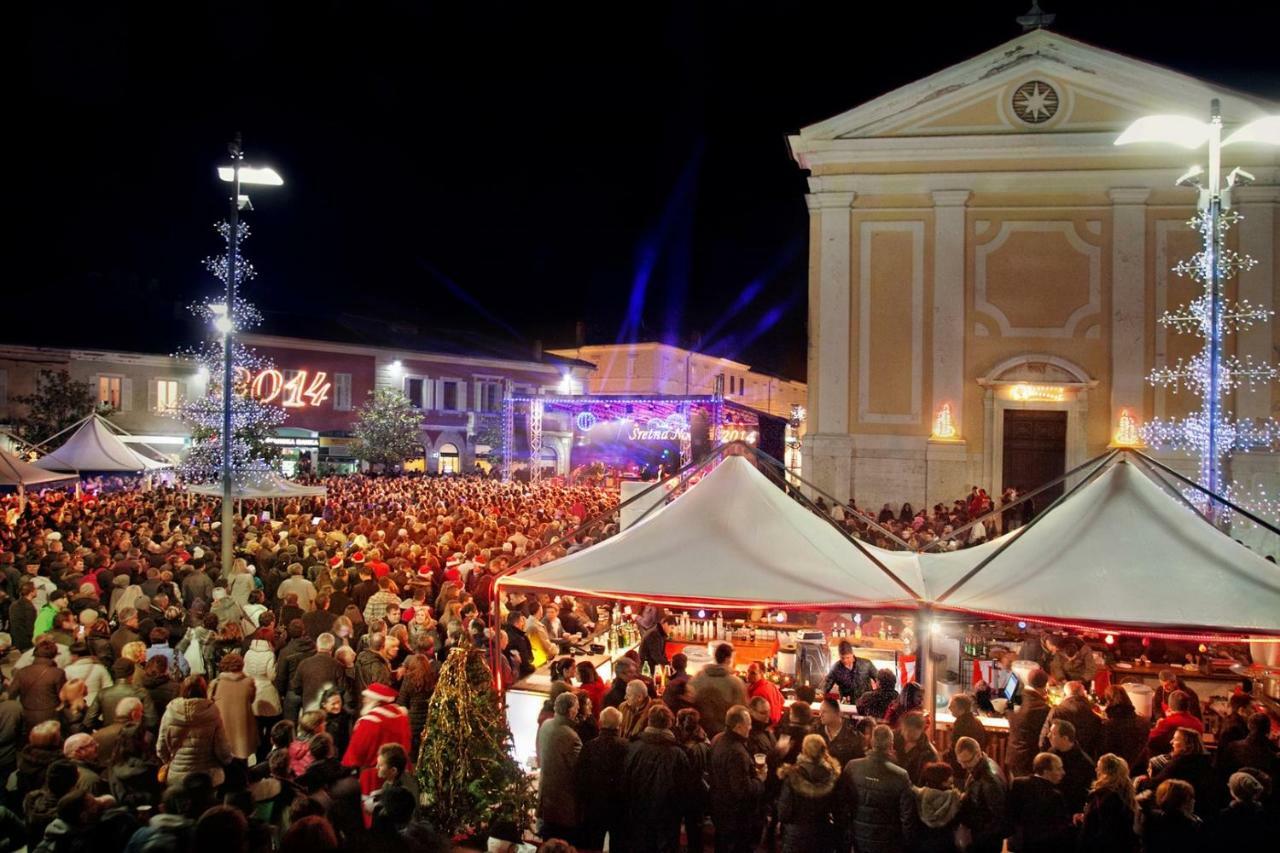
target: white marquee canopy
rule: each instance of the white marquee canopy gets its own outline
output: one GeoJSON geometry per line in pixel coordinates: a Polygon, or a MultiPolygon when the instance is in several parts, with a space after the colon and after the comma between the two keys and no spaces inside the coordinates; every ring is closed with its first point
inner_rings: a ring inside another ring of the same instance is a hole
{"type": "Polygon", "coordinates": [[[124,443],[109,427],[106,421],[98,415],[92,415],[86,419],[59,448],[45,455],[33,464],[45,470],[69,472],[139,472],[167,467],[165,463],[161,463],[135,451],[124,443]]]}
{"type": "Polygon", "coordinates": [[[742,607],[789,606],[806,609],[842,609],[866,606],[913,605],[913,596],[826,522],[782,492],[744,457],[730,456],[675,501],[603,543],[498,580],[503,587],[539,588],[609,597],[638,598],[677,606],[684,603],[742,607]]]}
{"type": "MultiPolygon", "coordinates": [[[[235,478],[233,482],[232,499],[289,498],[294,497],[325,496],[328,490],[322,486],[308,486],[292,482],[276,474],[262,476],[244,477],[235,478]]],[[[217,497],[222,496],[222,484],[216,481],[211,483],[188,485],[187,489],[190,493],[204,496],[217,497]]]]}
{"type": "Polygon", "coordinates": [[[76,479],[75,475],[48,471],[38,467],[0,449],[0,487],[17,488],[28,488],[56,483],[68,483],[76,479]]]}

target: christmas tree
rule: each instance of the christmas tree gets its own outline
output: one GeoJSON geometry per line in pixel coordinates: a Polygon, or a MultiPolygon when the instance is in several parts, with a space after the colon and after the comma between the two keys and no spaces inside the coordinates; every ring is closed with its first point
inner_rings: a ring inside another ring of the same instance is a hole
{"type": "Polygon", "coordinates": [[[356,440],[354,451],[357,457],[372,464],[398,465],[408,458],[420,455],[422,451],[422,438],[421,433],[422,415],[401,392],[390,388],[379,388],[372,392],[370,399],[359,409],[354,429],[356,440]]]}
{"type": "MultiPolygon", "coordinates": [[[[273,367],[269,361],[237,342],[233,342],[232,363],[234,382],[232,398],[232,469],[238,479],[259,477],[271,473],[279,456],[278,449],[267,440],[284,421],[286,416],[283,407],[259,400],[251,391],[251,377],[273,367]]],[[[177,416],[191,428],[192,444],[179,467],[180,476],[189,483],[211,482],[220,478],[223,465],[221,439],[223,420],[222,382],[224,374],[223,343],[219,335],[180,355],[197,362],[209,379],[204,396],[182,401],[177,416]]],[[[244,258],[241,247],[249,232],[248,226],[242,222],[238,225],[236,279],[232,289],[235,326],[238,331],[259,325],[262,318],[256,307],[240,296],[240,287],[256,275],[252,265],[244,258]]],[[[216,327],[227,312],[224,294],[193,305],[191,309],[196,316],[216,327]]],[[[228,257],[225,253],[204,261],[207,269],[226,287],[228,273],[228,257]]],[[[223,221],[215,227],[229,250],[232,237],[230,224],[223,221]]]]}
{"type": "Polygon", "coordinates": [[[429,706],[416,768],[421,789],[423,815],[438,832],[457,837],[479,836],[489,827],[499,823],[510,823],[520,830],[526,826],[533,803],[533,792],[529,778],[511,754],[512,737],[492,685],[492,676],[483,651],[469,645],[452,648],[443,666],[429,706]]]}

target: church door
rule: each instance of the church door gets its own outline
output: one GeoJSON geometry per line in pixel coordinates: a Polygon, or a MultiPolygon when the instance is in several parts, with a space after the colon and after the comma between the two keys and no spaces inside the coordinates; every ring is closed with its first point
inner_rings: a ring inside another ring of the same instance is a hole
{"type": "MultiPolygon", "coordinates": [[[[1005,487],[1012,486],[1021,494],[1034,489],[1060,476],[1065,472],[1067,412],[1015,409],[1005,409],[1004,414],[1003,445],[1003,472],[1002,481],[1005,487]]],[[[1063,493],[1064,485],[1060,483],[1032,499],[1037,513],[1063,493]]]]}

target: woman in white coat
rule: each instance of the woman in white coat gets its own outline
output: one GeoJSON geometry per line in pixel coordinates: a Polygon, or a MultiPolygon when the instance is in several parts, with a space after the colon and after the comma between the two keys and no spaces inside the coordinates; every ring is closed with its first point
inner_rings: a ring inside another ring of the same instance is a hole
{"type": "Polygon", "coordinates": [[[232,565],[227,584],[228,594],[243,610],[249,602],[249,596],[255,587],[253,575],[249,570],[247,562],[242,558],[237,558],[232,565]]]}
{"type": "Polygon", "coordinates": [[[282,710],[281,698],[275,683],[277,673],[275,651],[271,643],[266,638],[256,638],[250,641],[249,648],[244,657],[244,674],[254,680],[256,689],[253,707],[253,713],[257,719],[259,731],[259,743],[269,749],[270,743],[269,735],[272,727],[281,718],[282,710]]]}

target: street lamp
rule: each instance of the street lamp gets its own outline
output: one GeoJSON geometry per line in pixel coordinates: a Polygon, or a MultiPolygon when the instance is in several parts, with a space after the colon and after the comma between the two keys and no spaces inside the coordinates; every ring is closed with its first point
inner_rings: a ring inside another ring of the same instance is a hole
{"type": "MultiPolygon", "coordinates": [[[[1168,143],[1194,151],[1208,143],[1208,168],[1205,172],[1198,164],[1179,177],[1175,185],[1198,188],[1199,194],[1197,206],[1205,218],[1205,244],[1200,271],[1208,285],[1207,315],[1201,324],[1207,343],[1208,355],[1203,384],[1203,443],[1201,447],[1201,475],[1210,494],[1218,495],[1220,487],[1220,430],[1223,426],[1221,399],[1223,380],[1223,305],[1222,282],[1224,266],[1232,262],[1222,256],[1223,212],[1231,207],[1230,195],[1232,188],[1252,182],[1252,175],[1238,168],[1230,172],[1224,189],[1221,173],[1221,150],[1223,146],[1241,142],[1280,144],[1280,116],[1268,116],[1242,126],[1224,140],[1219,99],[1211,99],[1209,122],[1179,115],[1153,115],[1136,120],[1114,141],[1116,145],[1143,143],[1168,143]]],[[[1215,500],[1210,497],[1210,517],[1214,515],[1215,500]]]]}
{"type": "Polygon", "coordinates": [[[228,146],[231,165],[218,167],[218,178],[232,184],[229,206],[229,222],[230,234],[226,275],[226,298],[221,311],[215,311],[214,324],[223,339],[223,421],[221,437],[222,449],[221,562],[223,575],[228,576],[232,566],[234,533],[233,506],[232,406],[233,384],[233,342],[235,330],[234,308],[236,299],[240,208],[249,206],[249,198],[241,193],[242,184],[262,186],[282,186],[284,179],[270,167],[252,167],[244,164],[239,133],[228,146]]]}

